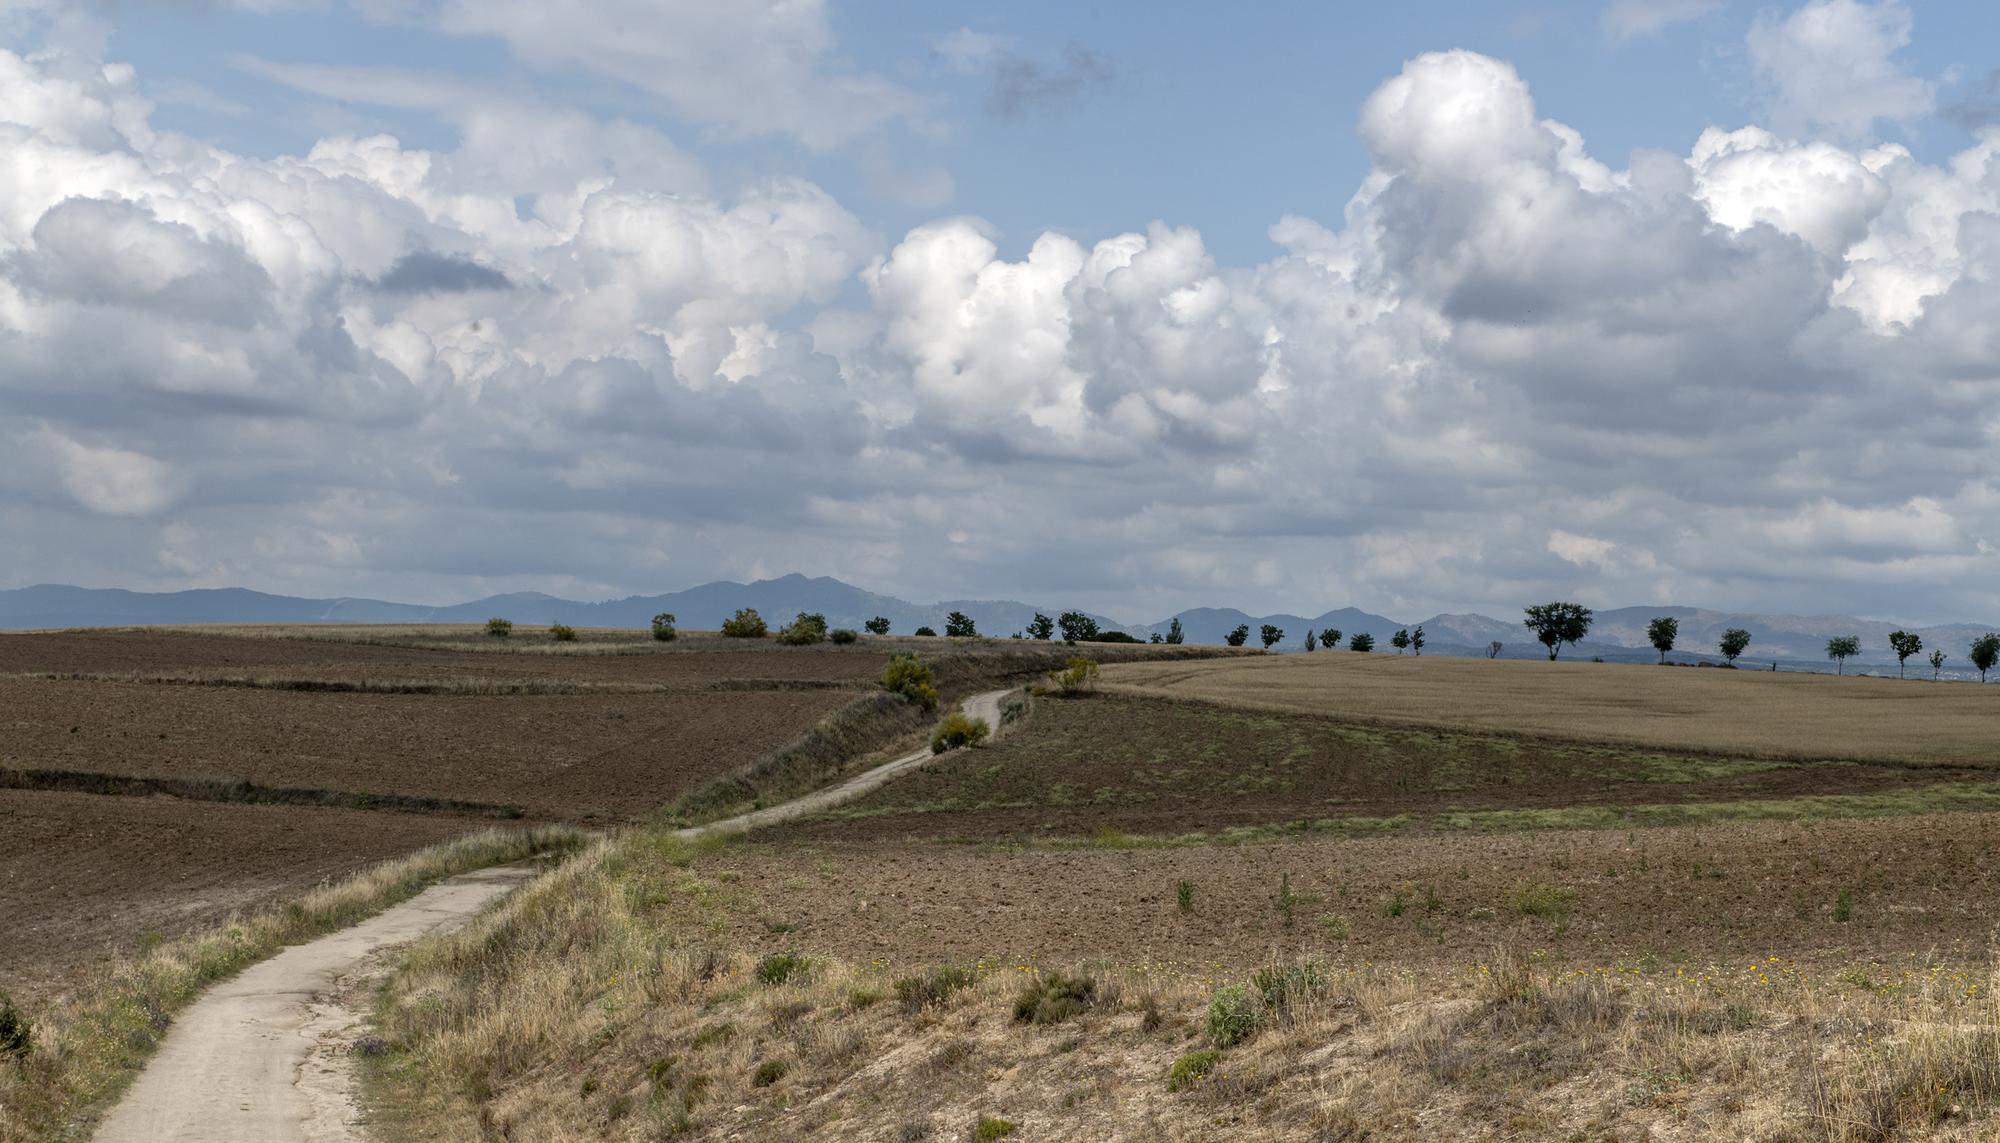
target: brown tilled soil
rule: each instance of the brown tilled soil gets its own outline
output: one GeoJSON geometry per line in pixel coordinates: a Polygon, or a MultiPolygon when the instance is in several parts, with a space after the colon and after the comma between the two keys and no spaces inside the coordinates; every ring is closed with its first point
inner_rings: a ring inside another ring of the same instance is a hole
{"type": "Polygon", "coordinates": [[[1400,836],[1145,849],[1024,847],[911,842],[754,844],[724,851],[696,865],[711,890],[685,898],[707,903],[683,931],[758,952],[823,950],[862,962],[1066,965],[1089,961],[1176,966],[1199,973],[1306,953],[1342,963],[1475,963],[1501,944],[1546,948],[1564,963],[1700,964],[1750,955],[1832,963],[1926,952],[1957,961],[1985,962],[2000,914],[2000,837],[1989,814],[1944,814],[1921,817],[1612,831],[1400,836]],[[1177,883],[1192,883],[1193,912],[1179,911],[1177,883]],[[1278,903],[1287,884],[1294,900],[1289,928],[1278,903]],[[1835,920],[1841,893],[1850,894],[1851,920],[1835,920]]]}
{"type": "Polygon", "coordinates": [[[1028,726],[987,749],[950,754],[832,815],[771,831],[771,839],[1016,838],[1088,836],[1101,829],[1173,834],[1304,820],[1412,816],[1411,828],[1423,828],[1425,815],[1465,810],[1647,805],[1913,790],[1946,779],[1992,780],[1999,772],[1989,767],[1797,762],[1712,755],[1671,754],[1511,737],[1365,727],[1329,718],[1231,709],[1185,700],[1109,694],[1038,700],[1028,726]]]}
{"type": "Polygon", "coordinates": [[[0,790],[0,989],[29,1000],[53,991],[80,969],[114,952],[129,951],[148,939],[170,938],[239,910],[253,909],[411,850],[492,825],[490,821],[427,815],[395,814],[0,790]]]}
{"type": "Polygon", "coordinates": [[[345,694],[33,679],[0,679],[0,766],[128,775],[242,779],[268,786],[401,794],[522,806],[533,819],[610,820],[645,814],[700,783],[793,739],[822,715],[852,698],[846,691],[790,690],[694,694],[473,696],[345,694]]]}

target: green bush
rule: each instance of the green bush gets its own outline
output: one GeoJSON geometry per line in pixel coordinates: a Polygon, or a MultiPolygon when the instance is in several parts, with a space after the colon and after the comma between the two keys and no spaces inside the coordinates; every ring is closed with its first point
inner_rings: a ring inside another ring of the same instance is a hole
{"type": "Polygon", "coordinates": [[[983,1117],[975,1127],[972,1137],[974,1143],[989,1143],[1014,1134],[1018,1129],[1017,1124],[1004,1119],[993,1117],[983,1117]]]}
{"type": "Polygon", "coordinates": [[[1039,1025],[1059,1024],[1080,1015],[1096,1003],[1096,982],[1088,976],[1067,976],[1057,973],[1039,977],[1025,986],[1018,996],[1014,1008],[1015,1022],[1039,1025]]]}
{"type": "Polygon", "coordinates": [[[921,637],[935,637],[937,633],[934,629],[928,626],[920,626],[913,632],[914,636],[921,637]]]}
{"type": "Polygon", "coordinates": [[[677,638],[676,617],[673,613],[659,613],[652,618],[651,625],[653,639],[664,642],[671,642],[677,638]]]}
{"type": "Polygon", "coordinates": [[[1207,1031],[1217,1047],[1227,1048],[1241,1043],[1254,1036],[1262,1024],[1263,1016],[1257,996],[1243,985],[1229,985],[1218,989],[1211,998],[1207,1016],[1207,1031]]]}
{"type": "Polygon", "coordinates": [[[506,638],[511,635],[513,628],[513,623],[508,619],[496,617],[488,620],[485,627],[486,634],[490,637],[499,638],[506,638]]]}
{"type": "Polygon", "coordinates": [[[877,636],[885,636],[890,633],[891,621],[885,617],[877,616],[870,619],[864,623],[864,628],[870,633],[877,636]]]}
{"type": "Polygon", "coordinates": [[[1305,961],[1285,966],[1269,966],[1259,969],[1253,978],[1253,985],[1268,1010],[1274,1013],[1284,1012],[1295,1002],[1323,996],[1327,990],[1327,981],[1323,969],[1315,962],[1305,961]]]}
{"type": "Polygon", "coordinates": [[[780,629],[776,637],[778,642],[785,645],[809,645],[821,642],[827,638],[828,626],[825,618],[822,614],[799,612],[793,622],[780,629]]]}
{"type": "Polygon", "coordinates": [[[887,691],[898,694],[928,710],[936,708],[938,697],[929,667],[916,656],[909,654],[896,654],[884,669],[882,684],[887,691]]]}
{"type": "Polygon", "coordinates": [[[788,953],[775,953],[766,956],[758,964],[755,971],[757,978],[765,984],[774,985],[782,984],[803,972],[808,963],[806,958],[788,953]]]}
{"type": "Polygon", "coordinates": [[[990,728],[984,720],[970,718],[960,712],[953,712],[944,718],[932,735],[930,745],[933,754],[940,754],[949,750],[976,745],[988,736],[990,728]]]}
{"type": "Polygon", "coordinates": [[[1175,1061],[1169,1072],[1167,1085],[1169,1092],[1177,1092],[1193,1088],[1213,1070],[1222,1057],[1222,1052],[1214,1049],[1202,1049],[1187,1053],[1175,1061]]]}
{"type": "Polygon", "coordinates": [[[755,1070],[752,1077],[752,1086],[758,1088],[769,1087],[782,1078],[789,1070],[788,1064],[779,1058],[766,1061],[755,1070]]]}
{"type": "Polygon", "coordinates": [[[549,634],[553,640],[559,642],[572,642],[577,640],[578,634],[575,628],[559,623],[550,625],[549,634]]]}
{"type": "Polygon", "coordinates": [[[739,638],[764,638],[768,633],[767,624],[754,608],[738,609],[732,618],[721,623],[721,634],[726,637],[739,638]]]}
{"type": "Polygon", "coordinates": [[[1099,669],[1097,662],[1082,656],[1072,656],[1064,670],[1051,673],[1049,678],[1058,691],[1065,694],[1081,693],[1089,690],[1094,686],[1099,669]]]}
{"type": "Polygon", "coordinates": [[[903,978],[896,981],[893,987],[899,1002],[905,1011],[912,1013],[941,1003],[957,992],[971,985],[976,978],[973,972],[964,968],[945,966],[923,975],[903,978]]]}
{"type": "Polygon", "coordinates": [[[6,993],[0,991],[0,1057],[8,1056],[25,1057],[33,1050],[33,1037],[32,1026],[26,1014],[20,1011],[6,993]]]}
{"type": "Polygon", "coordinates": [[[841,628],[831,630],[828,634],[828,640],[832,643],[838,645],[846,645],[856,643],[859,635],[851,629],[841,628]]]}

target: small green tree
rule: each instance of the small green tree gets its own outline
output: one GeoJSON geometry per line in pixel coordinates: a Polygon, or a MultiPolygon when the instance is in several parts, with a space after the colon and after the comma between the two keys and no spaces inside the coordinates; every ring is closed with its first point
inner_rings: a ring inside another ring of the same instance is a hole
{"type": "Polygon", "coordinates": [[[776,637],[778,642],[785,645],[796,646],[815,644],[826,640],[828,628],[827,620],[822,614],[799,612],[793,622],[780,629],[776,637]]]}
{"type": "Polygon", "coordinates": [[[1678,620],[1674,617],[1657,617],[1650,621],[1648,628],[1648,637],[1651,644],[1660,654],[1659,662],[1664,665],[1668,653],[1673,650],[1678,634],[1678,620]]]}
{"type": "Polygon", "coordinates": [[[736,611],[732,618],[724,621],[721,626],[721,634],[726,637],[737,638],[764,638],[768,633],[767,624],[754,608],[744,608],[736,611]]]}
{"type": "Polygon", "coordinates": [[[1844,659],[1859,653],[1861,640],[1855,636],[1829,638],[1826,647],[1827,656],[1837,662],[1837,674],[1844,674],[1844,659]]]}
{"type": "Polygon", "coordinates": [[[927,626],[920,626],[913,631],[913,636],[918,637],[936,637],[936,632],[933,628],[927,626]]]}
{"type": "Polygon", "coordinates": [[[1313,629],[1308,628],[1305,634],[1303,649],[1308,652],[1314,651],[1316,645],[1316,634],[1313,629]]]}
{"type": "Polygon", "coordinates": [[[1343,633],[1337,629],[1329,628],[1320,632],[1320,641],[1322,648],[1331,650],[1337,649],[1343,633]]]}
{"type": "Polygon", "coordinates": [[[1095,620],[1080,611],[1067,611],[1062,613],[1057,622],[1066,642],[1090,641],[1096,639],[1099,633],[1099,627],[1095,620]]]}
{"type": "Polygon", "coordinates": [[[1267,650],[1282,639],[1284,635],[1283,629],[1268,623],[1261,626],[1260,636],[1264,647],[1267,650]]]}
{"type": "Polygon", "coordinates": [[[1982,684],[1986,681],[1987,672],[2000,660],[2000,634],[1989,633],[1980,637],[1971,644],[1969,657],[1973,665],[1979,670],[1982,684]]]}
{"type": "Polygon", "coordinates": [[[962,612],[954,611],[947,616],[946,621],[945,633],[947,637],[973,637],[977,635],[975,623],[971,618],[962,612]]]}
{"type": "Polygon", "coordinates": [[[1055,622],[1047,615],[1037,612],[1032,621],[1026,626],[1026,632],[1032,639],[1045,641],[1051,639],[1055,631],[1055,622]]]}
{"type": "Polygon", "coordinates": [[[1240,624],[1225,637],[1226,643],[1232,647],[1240,647],[1244,645],[1250,633],[1250,627],[1246,624],[1240,624]]]}
{"type": "Polygon", "coordinates": [[[1425,643],[1425,635],[1422,625],[1420,624],[1411,630],[1411,647],[1415,655],[1420,657],[1425,643]]]}
{"type": "Polygon", "coordinates": [[[886,636],[891,628],[891,622],[887,617],[877,616],[865,622],[863,626],[870,634],[878,636],[886,636]]]}
{"type": "Polygon", "coordinates": [[[1731,628],[1724,631],[1720,638],[1718,646],[1727,661],[1732,664],[1743,652],[1751,642],[1751,634],[1742,628],[1731,628]]]}
{"type": "Polygon", "coordinates": [[[1177,617],[1171,620],[1169,628],[1165,638],[1165,643],[1173,645],[1181,645],[1184,641],[1184,634],[1181,620],[1177,617]]]}
{"type": "Polygon", "coordinates": [[[1349,649],[1353,651],[1367,653],[1372,651],[1374,647],[1374,637],[1364,631],[1353,635],[1349,642],[1349,649]]]}
{"type": "Polygon", "coordinates": [[[1904,677],[1904,663],[1908,657],[1920,652],[1923,647],[1922,639],[1915,634],[1900,629],[1891,633],[1888,638],[1889,645],[1898,658],[1899,666],[1899,678],[1904,677]]]}
{"type": "Polygon", "coordinates": [[[654,640],[664,642],[671,642],[677,638],[676,619],[675,614],[663,612],[655,615],[651,622],[651,629],[654,640]]]}
{"type": "Polygon", "coordinates": [[[1390,643],[1396,650],[1399,655],[1409,648],[1411,644],[1411,636],[1408,629],[1399,629],[1391,636],[1390,643]]]}
{"type": "Polygon", "coordinates": [[[1941,669],[1948,656],[1940,649],[1934,649],[1929,657],[1928,661],[1933,669],[1933,682],[1938,681],[1941,674],[1941,669]]]}
{"type": "Polygon", "coordinates": [[[1566,601],[1553,601],[1546,604],[1530,606],[1524,609],[1526,616],[1523,625],[1534,631],[1537,639],[1548,649],[1548,657],[1552,662],[1558,658],[1560,646],[1565,643],[1575,645],[1585,637],[1594,619],[1591,609],[1566,601]]]}
{"type": "Polygon", "coordinates": [[[921,706],[927,710],[936,708],[938,697],[929,667],[913,654],[896,654],[884,669],[882,684],[885,689],[921,706]]]}
{"type": "Polygon", "coordinates": [[[559,623],[553,623],[549,629],[549,634],[554,641],[561,642],[571,642],[577,640],[578,634],[575,628],[559,623]]]}
{"type": "Polygon", "coordinates": [[[496,617],[490,619],[486,622],[485,631],[487,636],[495,638],[510,638],[513,628],[512,620],[496,617]]]}

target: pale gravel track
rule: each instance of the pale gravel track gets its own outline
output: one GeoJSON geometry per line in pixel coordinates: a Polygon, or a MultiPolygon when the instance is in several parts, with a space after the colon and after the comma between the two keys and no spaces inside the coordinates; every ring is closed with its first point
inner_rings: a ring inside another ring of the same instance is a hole
{"type": "MultiPolygon", "coordinates": [[[[365,1022],[342,998],[361,994],[387,951],[464,923],[535,875],[531,862],[475,870],[441,882],[411,900],[344,930],[285,950],[212,988],[180,1015],[141,1075],[99,1128],[94,1143],[363,1143],[367,1136],[353,1092],[348,1046],[365,1022]]],[[[677,831],[684,838],[745,831],[805,816],[860,797],[934,757],[926,746],[832,787],[734,818],[677,831]]],[[[999,732],[1002,690],[978,694],[964,702],[965,713],[999,732]]]]}

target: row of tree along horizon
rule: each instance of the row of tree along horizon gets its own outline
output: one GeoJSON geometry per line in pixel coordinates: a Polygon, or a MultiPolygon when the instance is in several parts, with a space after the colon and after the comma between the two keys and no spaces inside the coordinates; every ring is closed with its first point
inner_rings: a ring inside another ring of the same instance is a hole
{"type": "MultiPolygon", "coordinates": [[[[1564,645],[1575,646],[1585,638],[1595,619],[1592,609],[1565,600],[1525,607],[1523,623],[1556,661],[1564,645]]],[[[1065,643],[1091,642],[1140,643],[1137,638],[1123,631],[1101,629],[1096,621],[1082,612],[1068,610],[1055,619],[1037,611],[1028,626],[1011,638],[1050,641],[1059,631],[1065,643]]],[[[781,629],[778,636],[784,642],[852,641],[851,631],[830,632],[824,615],[801,612],[794,623],[781,629]]],[[[1967,657],[1983,681],[2000,660],[2000,633],[1985,633],[1971,643],[1967,657]]],[[[1679,620],[1665,615],[1649,622],[1647,636],[1663,664],[1679,638],[1679,620]]],[[[755,609],[745,608],[720,625],[723,635],[763,638],[769,629],[755,609]]],[[[1923,652],[1923,640],[1917,634],[1899,629],[1889,634],[1887,643],[1898,659],[1899,677],[1904,677],[1907,659],[1923,652]]],[[[1752,642],[1752,634],[1741,628],[1728,628],[1720,636],[1717,649],[1731,668],[1752,642]]],[[[1401,654],[1407,649],[1420,657],[1426,642],[1422,624],[1397,630],[1388,642],[1401,654]]],[[[1826,653],[1844,675],[1844,660],[1860,652],[1859,636],[1838,636],[1827,640],[1826,653]]],[[[1338,650],[1344,632],[1331,628],[1315,632],[1308,628],[1302,649],[1338,650]]],[[[978,637],[974,619],[955,610],[946,617],[945,637],[978,637]]],[[[1174,618],[1167,633],[1152,633],[1150,643],[1176,645],[1185,642],[1180,619],[1174,618]]],[[[674,640],[676,617],[664,612],[653,619],[654,638],[674,640]]],[[[1285,630],[1266,622],[1258,634],[1266,650],[1284,640],[1285,630]]],[[[1348,650],[1365,653],[1374,651],[1375,638],[1362,631],[1348,638],[1348,650]]],[[[1252,633],[1248,624],[1240,624],[1224,638],[1229,647],[1244,647],[1252,633]]],[[[862,624],[871,635],[890,635],[891,620],[878,615],[862,624]]],[[[1942,648],[1934,648],[1928,658],[1935,682],[1950,657],[1942,648]]],[[[488,621],[487,634],[504,637],[512,632],[512,622],[497,618],[488,621]]],[[[558,624],[550,629],[557,639],[575,639],[575,630],[558,624]]],[[[1505,644],[1494,640],[1487,646],[1487,658],[1498,658],[1505,644]]],[[[928,625],[917,627],[914,636],[935,637],[938,633],[928,625]]]]}

